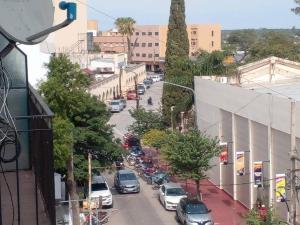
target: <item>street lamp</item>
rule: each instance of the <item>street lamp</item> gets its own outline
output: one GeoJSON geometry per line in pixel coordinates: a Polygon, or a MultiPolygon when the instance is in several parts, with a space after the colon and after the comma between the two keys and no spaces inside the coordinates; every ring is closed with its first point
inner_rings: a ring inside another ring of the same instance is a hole
{"type": "Polygon", "coordinates": [[[171,123],[172,133],[174,130],[174,126],[173,119],[173,115],[174,107],[176,106],[171,106],[171,123]]]}
{"type": "MultiPolygon", "coordinates": [[[[178,87],[191,91],[193,94],[194,100],[195,102],[195,93],[194,89],[181,85],[165,81],[164,80],[164,84],[168,84],[169,85],[178,87]]],[[[195,130],[199,129],[197,127],[197,120],[196,109],[195,104],[196,104],[194,101],[194,108],[195,106],[194,113],[194,129],[197,129],[195,130]]]]}

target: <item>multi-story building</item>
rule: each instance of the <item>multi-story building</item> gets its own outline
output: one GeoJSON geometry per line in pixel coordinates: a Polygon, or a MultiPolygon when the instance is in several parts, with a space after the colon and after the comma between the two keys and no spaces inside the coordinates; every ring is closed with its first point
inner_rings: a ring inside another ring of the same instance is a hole
{"type": "MultiPolygon", "coordinates": [[[[132,60],[138,63],[142,62],[146,64],[148,70],[154,70],[159,67],[163,67],[166,49],[168,25],[136,25],[134,33],[131,38],[132,56],[132,60]]],[[[187,30],[189,38],[190,48],[190,56],[200,50],[211,52],[215,50],[221,50],[221,26],[216,24],[196,24],[194,25],[188,25],[187,30]]],[[[127,52],[127,39],[115,30],[110,30],[109,32],[104,32],[99,36],[94,38],[94,43],[99,46],[100,50],[106,52],[127,52]]]]}

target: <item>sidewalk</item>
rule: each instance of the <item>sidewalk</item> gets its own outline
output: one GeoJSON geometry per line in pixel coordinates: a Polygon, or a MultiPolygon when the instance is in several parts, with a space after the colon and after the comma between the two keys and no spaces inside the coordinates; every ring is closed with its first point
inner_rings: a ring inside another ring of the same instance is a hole
{"type": "MultiPolygon", "coordinates": [[[[212,210],[212,214],[216,225],[246,225],[245,220],[243,217],[248,211],[245,207],[236,201],[233,200],[231,196],[230,196],[225,192],[216,187],[214,184],[207,180],[203,180],[200,185],[200,189],[202,194],[203,201],[204,201],[208,208],[212,210]]],[[[193,195],[196,193],[196,187],[193,181],[188,181],[187,186],[185,182],[181,182],[182,187],[187,191],[193,195]]]]}

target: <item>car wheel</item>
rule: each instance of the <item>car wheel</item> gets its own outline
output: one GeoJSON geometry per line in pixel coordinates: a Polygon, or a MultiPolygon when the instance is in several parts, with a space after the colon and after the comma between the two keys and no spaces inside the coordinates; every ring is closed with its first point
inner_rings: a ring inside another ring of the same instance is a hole
{"type": "Polygon", "coordinates": [[[166,203],[167,202],[164,202],[164,206],[165,210],[167,210],[166,203]]]}
{"type": "Polygon", "coordinates": [[[180,222],[177,211],[176,210],[175,219],[177,222],[180,222]]]}

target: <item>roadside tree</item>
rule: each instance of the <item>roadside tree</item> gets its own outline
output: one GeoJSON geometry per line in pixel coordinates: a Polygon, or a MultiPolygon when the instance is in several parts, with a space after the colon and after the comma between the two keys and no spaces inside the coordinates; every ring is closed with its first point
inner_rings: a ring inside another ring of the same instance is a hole
{"type": "Polygon", "coordinates": [[[157,129],[160,130],[164,129],[164,125],[163,120],[161,113],[157,112],[149,111],[143,108],[139,108],[137,109],[129,110],[130,115],[135,119],[135,120],[132,125],[129,126],[129,131],[130,131],[137,136],[141,138],[144,134],[153,129],[157,129]]]}
{"type": "Polygon", "coordinates": [[[165,130],[151,129],[142,136],[142,141],[144,145],[156,148],[161,148],[162,146],[166,141],[168,137],[169,133],[166,131],[165,130]]]}
{"type": "Polygon", "coordinates": [[[165,159],[169,164],[174,174],[175,174],[181,178],[194,180],[196,184],[197,192],[197,198],[200,199],[200,181],[207,177],[205,172],[214,166],[210,164],[211,159],[219,154],[220,150],[217,139],[213,139],[208,136],[200,131],[193,130],[184,134],[176,132],[169,135],[168,138],[162,148],[162,154],[165,159]]]}
{"type": "Polygon", "coordinates": [[[270,210],[269,208],[266,214],[267,215],[262,216],[257,209],[253,209],[245,216],[247,225],[278,225],[283,224],[286,222],[281,222],[275,215],[274,210],[271,208],[270,210]]]}

